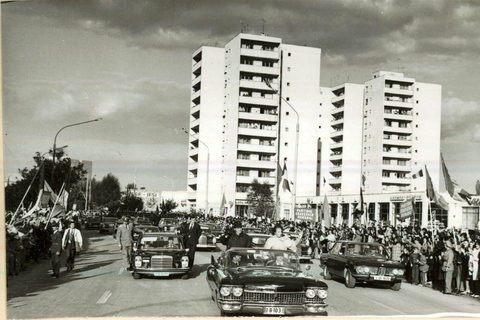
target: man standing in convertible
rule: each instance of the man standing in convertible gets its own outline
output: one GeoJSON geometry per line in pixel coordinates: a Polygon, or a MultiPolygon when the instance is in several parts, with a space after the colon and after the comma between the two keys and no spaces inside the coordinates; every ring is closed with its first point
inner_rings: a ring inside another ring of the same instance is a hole
{"type": "Polygon", "coordinates": [[[234,232],[228,237],[226,248],[227,250],[231,248],[237,247],[252,248],[252,240],[250,236],[244,233],[243,232],[242,225],[241,221],[235,221],[233,226],[234,232]]]}

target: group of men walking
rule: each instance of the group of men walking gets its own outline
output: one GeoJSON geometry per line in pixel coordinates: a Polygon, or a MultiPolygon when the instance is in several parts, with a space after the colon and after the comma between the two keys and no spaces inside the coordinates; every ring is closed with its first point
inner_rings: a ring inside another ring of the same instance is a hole
{"type": "Polygon", "coordinates": [[[75,261],[76,254],[82,250],[83,242],[82,236],[80,230],[75,227],[75,221],[69,221],[69,228],[66,229],[63,234],[60,230],[60,226],[58,222],[53,222],[52,227],[53,231],[51,239],[51,259],[53,272],[52,277],[59,278],[60,274],[61,254],[65,251],[67,272],[73,270],[75,261]]]}

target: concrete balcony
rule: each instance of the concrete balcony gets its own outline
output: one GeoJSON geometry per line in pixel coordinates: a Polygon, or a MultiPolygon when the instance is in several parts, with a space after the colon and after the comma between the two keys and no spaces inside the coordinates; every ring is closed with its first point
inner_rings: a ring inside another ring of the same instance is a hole
{"type": "Polygon", "coordinates": [[[339,95],[341,96],[337,96],[333,98],[332,97],[332,101],[330,102],[335,103],[341,101],[345,99],[345,95],[339,95]]]}
{"type": "Polygon", "coordinates": [[[200,104],[198,105],[196,105],[191,108],[191,114],[194,114],[200,111],[200,104]]]}
{"type": "Polygon", "coordinates": [[[246,200],[247,198],[247,194],[249,193],[243,192],[236,192],[235,197],[236,200],[246,200]]]}
{"type": "Polygon", "coordinates": [[[191,99],[192,101],[200,97],[201,91],[202,90],[199,90],[197,91],[193,93],[192,92],[191,99]]]}
{"type": "Polygon", "coordinates": [[[197,119],[190,122],[190,128],[193,128],[191,129],[198,127],[200,124],[200,119],[197,119]]]}
{"type": "MultiPolygon", "coordinates": [[[[191,171],[198,170],[198,162],[192,162],[188,163],[188,171],[191,171]]],[[[198,148],[196,148],[197,153],[198,155],[198,148]]],[[[189,155],[190,157],[190,152],[189,155]]]]}
{"type": "Polygon", "coordinates": [[[412,146],[412,142],[411,140],[407,140],[389,139],[383,139],[382,141],[383,145],[389,145],[406,147],[410,147],[412,146]]]}
{"type": "Polygon", "coordinates": [[[328,179],[328,184],[331,185],[337,185],[341,184],[342,180],[340,176],[339,178],[336,178],[328,179]]]}
{"type": "Polygon", "coordinates": [[[390,113],[386,113],[385,111],[384,116],[384,118],[387,119],[392,120],[409,121],[413,121],[413,115],[405,115],[390,113]]]}
{"type": "Polygon", "coordinates": [[[412,158],[412,157],[411,153],[392,152],[384,152],[386,151],[382,152],[382,157],[388,158],[392,158],[404,160],[408,160],[412,158]]]}
{"type": "Polygon", "coordinates": [[[332,120],[331,123],[332,128],[333,126],[342,124],[344,123],[344,119],[342,118],[337,120],[332,120]]]}
{"type": "Polygon", "coordinates": [[[332,116],[337,115],[343,113],[344,113],[345,107],[341,106],[343,107],[333,108],[332,107],[331,112],[332,116]]]}
{"type": "Polygon", "coordinates": [[[277,147],[275,146],[264,145],[244,144],[239,143],[237,147],[238,151],[253,152],[259,152],[272,154],[276,154],[277,150],[277,147]]]}
{"type": "MultiPolygon", "coordinates": [[[[240,88],[252,89],[255,90],[272,91],[272,89],[268,87],[265,83],[260,81],[246,80],[240,80],[240,88]]],[[[279,89],[279,85],[274,83],[271,83],[271,85],[274,89],[278,91],[279,89]]]]}
{"type": "Polygon", "coordinates": [[[333,166],[329,168],[329,172],[332,173],[337,173],[342,172],[342,166],[337,166],[339,167],[333,166]]]}
{"type": "Polygon", "coordinates": [[[192,73],[194,73],[199,70],[202,66],[202,61],[201,61],[194,63],[192,66],[192,73]]]}
{"type": "Polygon", "coordinates": [[[398,107],[409,108],[413,108],[413,101],[406,102],[398,101],[394,101],[386,100],[385,98],[384,105],[387,106],[398,107]]]}
{"type": "Polygon", "coordinates": [[[336,149],[343,148],[343,141],[341,142],[335,143],[331,143],[330,145],[330,149],[332,150],[336,149]]]}
{"type": "Polygon", "coordinates": [[[391,165],[393,164],[388,165],[384,164],[382,166],[382,170],[394,171],[407,173],[410,172],[411,172],[411,167],[409,166],[391,165]]]}
{"type": "Polygon", "coordinates": [[[278,76],[280,73],[280,69],[277,67],[271,67],[257,66],[244,64],[240,64],[240,72],[245,72],[261,74],[268,75],[278,76]]]}
{"type": "Polygon", "coordinates": [[[275,170],[276,168],[276,161],[269,161],[251,160],[237,159],[237,167],[242,167],[256,169],[270,169],[275,170]]]}
{"type": "Polygon", "coordinates": [[[387,93],[397,95],[408,96],[412,97],[414,94],[413,87],[409,88],[411,89],[407,89],[393,88],[385,87],[385,93],[387,93]]]}
{"type": "Polygon", "coordinates": [[[403,128],[399,127],[389,126],[384,125],[383,130],[387,132],[396,133],[408,134],[412,134],[413,132],[411,127],[409,128],[403,128]]]}
{"type": "Polygon", "coordinates": [[[265,59],[276,60],[278,61],[280,57],[279,51],[270,51],[254,49],[249,49],[241,48],[240,52],[241,56],[245,56],[259,58],[265,59]]]}
{"type": "Polygon", "coordinates": [[[198,76],[192,80],[192,87],[193,87],[199,83],[200,81],[201,83],[201,80],[202,76],[200,76],[202,75],[198,76]]]}
{"type": "Polygon", "coordinates": [[[277,134],[277,130],[264,130],[258,129],[244,128],[240,128],[239,126],[238,131],[238,135],[242,135],[251,136],[261,137],[276,138],[277,134]]]}
{"type": "Polygon", "coordinates": [[[344,131],[342,130],[340,131],[332,131],[330,134],[330,138],[333,138],[331,139],[335,138],[342,137],[344,133],[344,131]]]}
{"type": "Polygon", "coordinates": [[[337,161],[342,159],[343,158],[343,154],[340,154],[336,155],[330,155],[329,158],[330,161],[337,161]]]}
{"type": "Polygon", "coordinates": [[[410,185],[411,180],[408,178],[404,178],[386,177],[382,177],[381,182],[384,183],[388,184],[405,185],[410,185]]]}
{"type": "Polygon", "coordinates": [[[188,186],[197,185],[197,178],[188,178],[187,181],[188,186]]]}
{"type": "Polygon", "coordinates": [[[267,122],[275,122],[275,124],[278,120],[278,115],[268,114],[251,113],[245,112],[240,112],[238,113],[238,117],[239,119],[248,120],[255,120],[267,122]]]}
{"type": "Polygon", "coordinates": [[[243,96],[239,96],[239,102],[242,103],[249,104],[260,105],[269,106],[278,107],[278,99],[274,98],[275,99],[270,99],[253,97],[243,96]]]}
{"type": "Polygon", "coordinates": [[[269,184],[274,185],[275,183],[275,177],[261,177],[243,176],[237,176],[236,178],[236,182],[239,183],[246,184],[250,184],[252,183],[254,179],[256,179],[261,183],[267,182],[269,184]]]}

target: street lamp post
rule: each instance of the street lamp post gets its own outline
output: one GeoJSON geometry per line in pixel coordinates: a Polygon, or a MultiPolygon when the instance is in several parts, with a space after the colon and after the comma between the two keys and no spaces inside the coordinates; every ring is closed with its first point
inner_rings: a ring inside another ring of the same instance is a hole
{"type": "MultiPolygon", "coordinates": [[[[198,138],[198,141],[204,145],[207,149],[207,167],[206,186],[206,203],[205,218],[207,217],[209,204],[208,198],[209,180],[209,170],[210,154],[209,147],[202,141],[198,138]]],[[[184,132],[191,136],[195,138],[195,136],[191,134],[184,128],[182,128],[184,132]]]]}
{"type": "Polygon", "coordinates": [[[294,161],[295,165],[294,176],[294,186],[293,191],[294,189],[293,198],[293,215],[295,219],[296,195],[297,197],[297,182],[298,156],[299,134],[299,127],[300,129],[299,120],[299,114],[293,106],[285,99],[283,97],[279,92],[279,91],[273,88],[271,84],[267,78],[264,78],[264,81],[268,87],[276,93],[295,113],[297,118],[296,127],[296,132],[295,153],[295,157],[294,161]]]}
{"type": "Polygon", "coordinates": [[[81,122],[68,125],[63,127],[59,130],[58,131],[55,136],[53,146],[53,157],[52,172],[51,176],[52,188],[54,188],[54,178],[56,151],[56,140],[59,133],[64,129],[69,127],[76,126],[92,122],[94,122],[102,120],[102,118],[97,118],[97,119],[81,122]]]}

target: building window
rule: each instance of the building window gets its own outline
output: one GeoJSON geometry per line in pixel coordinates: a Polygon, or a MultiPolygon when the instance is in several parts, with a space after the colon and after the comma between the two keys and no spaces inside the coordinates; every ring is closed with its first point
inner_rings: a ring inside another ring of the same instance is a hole
{"type": "Polygon", "coordinates": [[[420,103],[418,102],[420,101],[416,100],[416,104],[420,103]]]}
{"type": "Polygon", "coordinates": [[[365,105],[368,105],[368,99],[365,100],[365,105]]]}
{"type": "Polygon", "coordinates": [[[291,55],[290,51],[288,54],[289,58],[291,55]]]}
{"type": "Polygon", "coordinates": [[[284,142],[286,143],[283,145],[288,146],[288,142],[284,142]]]}
{"type": "Polygon", "coordinates": [[[291,68],[289,67],[287,67],[287,71],[291,71],[291,68]]]}
{"type": "Polygon", "coordinates": [[[287,86],[290,86],[290,82],[287,82],[287,86]]]}
{"type": "Polygon", "coordinates": [[[290,101],[290,98],[288,97],[287,96],[286,101],[290,101]]]}
{"type": "Polygon", "coordinates": [[[286,112],[286,116],[290,115],[289,114],[289,112],[286,112]]]}

